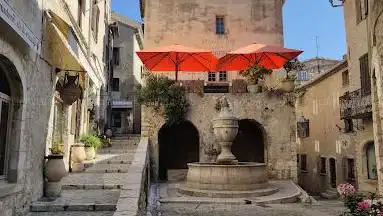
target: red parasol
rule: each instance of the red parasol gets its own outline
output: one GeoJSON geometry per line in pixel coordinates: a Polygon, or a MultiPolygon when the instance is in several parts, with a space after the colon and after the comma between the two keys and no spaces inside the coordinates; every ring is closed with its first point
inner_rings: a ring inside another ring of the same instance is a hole
{"type": "Polygon", "coordinates": [[[180,45],[172,45],[170,46],[162,47],[154,49],[150,49],[136,52],[140,58],[147,69],[151,71],[175,71],[175,79],[178,80],[178,72],[181,71],[195,72],[208,71],[215,71],[218,60],[209,50],[205,50],[197,49],[180,45]]]}
{"type": "Polygon", "coordinates": [[[230,52],[220,59],[217,66],[218,71],[237,71],[246,70],[253,66],[260,66],[269,69],[278,69],[284,66],[285,63],[295,58],[300,55],[303,51],[291,49],[284,48],[282,47],[263,44],[252,44],[245,47],[238,49],[234,51],[230,52]]]}

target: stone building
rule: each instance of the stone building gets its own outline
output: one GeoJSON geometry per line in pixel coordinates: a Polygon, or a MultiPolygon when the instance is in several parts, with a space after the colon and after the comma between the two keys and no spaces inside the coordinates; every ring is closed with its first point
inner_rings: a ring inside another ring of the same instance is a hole
{"type": "Polygon", "coordinates": [[[296,105],[296,112],[298,120],[297,146],[298,160],[298,174],[299,184],[307,191],[318,194],[319,193],[331,192],[331,188],[336,188],[337,185],[345,182],[356,183],[355,162],[355,147],[358,145],[352,140],[359,129],[357,126],[355,129],[350,125],[345,125],[341,117],[339,97],[349,90],[349,81],[346,75],[348,73],[347,60],[337,64],[327,71],[321,74],[311,81],[296,89],[297,96],[296,105]]]}
{"type": "Polygon", "coordinates": [[[112,20],[118,24],[119,32],[119,36],[115,37],[113,43],[113,76],[111,84],[112,96],[112,102],[111,125],[116,134],[140,133],[141,117],[141,109],[136,96],[137,87],[142,84],[142,77],[144,72],[142,63],[135,52],[143,49],[143,32],[140,24],[135,22],[124,16],[113,13],[112,16],[112,20]]]}
{"type": "Polygon", "coordinates": [[[297,71],[296,74],[296,79],[295,83],[297,87],[304,84],[312,80],[321,74],[321,73],[326,72],[330,69],[335,65],[340,62],[339,60],[316,57],[317,58],[313,58],[302,61],[302,63],[304,67],[302,71],[297,71]]]}
{"type": "MultiPolygon", "coordinates": [[[[175,44],[180,44],[197,48],[212,50],[216,56],[221,57],[228,52],[253,43],[273,44],[283,46],[283,33],[282,8],[285,0],[260,0],[256,1],[250,0],[222,1],[193,1],[153,0],[149,1],[145,0],[141,0],[141,13],[145,21],[144,30],[145,35],[144,44],[147,49],[175,44]]],[[[203,80],[207,83],[225,83],[228,85],[231,80],[241,78],[238,72],[222,72],[209,73],[185,72],[179,73],[179,80],[203,80]]],[[[174,79],[175,74],[171,72],[160,72],[174,79]]],[[[272,76],[279,77],[276,74],[272,76]]]]}
{"type": "MultiPolygon", "coordinates": [[[[187,95],[190,104],[190,108],[185,121],[172,126],[166,125],[163,116],[148,107],[143,107],[142,114],[142,136],[149,136],[150,144],[152,176],[154,180],[165,180],[171,177],[168,172],[177,169],[187,169],[187,162],[213,162],[220,150],[214,138],[211,120],[217,115],[215,108],[217,99],[225,95],[232,105],[236,117],[240,119],[239,124],[239,133],[232,148],[239,161],[248,161],[263,162],[267,164],[269,177],[273,179],[290,179],[297,181],[295,137],[295,122],[294,101],[291,94],[279,92],[272,88],[279,83],[267,82],[267,91],[256,94],[246,93],[246,83],[237,87],[236,83],[242,83],[237,72],[226,72],[214,75],[215,79],[222,78],[220,82],[227,83],[228,94],[211,93],[204,87],[206,82],[212,81],[212,73],[196,73],[190,74],[182,72],[178,74],[183,84],[197,84],[187,95]]],[[[141,10],[144,20],[144,44],[147,49],[173,44],[178,44],[205,49],[211,49],[218,55],[222,55],[226,52],[256,42],[283,46],[282,8],[284,1],[280,0],[267,0],[253,1],[249,0],[227,1],[191,1],[153,0],[149,1],[141,0],[141,10]]],[[[276,71],[271,77],[271,81],[275,80],[280,75],[276,71]]],[[[168,76],[174,77],[174,73],[168,76]]]]}
{"type": "Polygon", "coordinates": [[[0,0],[0,8],[0,113],[0,211],[2,216],[21,215],[28,211],[29,203],[43,196],[44,180],[43,174],[44,156],[49,155],[49,149],[53,143],[63,144],[65,152],[65,162],[68,170],[70,166],[69,159],[70,147],[78,136],[89,131],[98,124],[102,124],[105,114],[106,98],[102,98],[106,85],[107,68],[105,67],[104,48],[108,41],[106,37],[109,31],[107,27],[110,17],[110,1],[22,0],[0,0]],[[81,99],[70,105],[65,103],[63,96],[58,90],[62,90],[67,83],[72,83],[71,78],[76,78],[74,85],[79,84],[83,90],[81,99]]]}
{"type": "Polygon", "coordinates": [[[344,12],[346,31],[346,37],[348,49],[347,54],[349,83],[348,92],[340,98],[341,108],[341,116],[347,125],[351,125],[354,129],[354,135],[350,136],[351,140],[355,143],[355,147],[357,182],[358,189],[362,191],[375,192],[377,188],[378,180],[377,164],[375,157],[374,133],[372,109],[373,109],[371,95],[374,95],[371,90],[371,73],[369,63],[371,58],[369,52],[368,21],[368,0],[364,1],[346,1],[344,4],[344,12]]]}

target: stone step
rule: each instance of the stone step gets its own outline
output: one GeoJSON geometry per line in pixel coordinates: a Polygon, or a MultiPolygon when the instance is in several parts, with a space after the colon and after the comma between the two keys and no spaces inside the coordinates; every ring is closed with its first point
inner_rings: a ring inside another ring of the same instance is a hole
{"type": "Polygon", "coordinates": [[[112,146],[111,147],[103,148],[102,148],[98,150],[107,149],[133,149],[137,148],[137,144],[130,144],[122,143],[118,143],[116,144],[112,144],[112,146]]]}
{"type": "Polygon", "coordinates": [[[95,164],[84,171],[87,173],[124,173],[128,172],[129,166],[129,164],[95,164]]]}
{"type": "Polygon", "coordinates": [[[116,211],[116,204],[118,200],[120,192],[119,190],[63,190],[61,197],[53,200],[48,198],[43,198],[38,201],[33,203],[30,207],[30,212],[51,212],[74,211],[116,211]]]}
{"type": "Polygon", "coordinates": [[[140,134],[131,134],[133,135],[129,135],[121,136],[123,135],[113,137],[112,140],[112,141],[115,140],[139,140],[141,136],[140,134]]]}
{"type": "Polygon", "coordinates": [[[85,190],[90,190],[99,187],[99,189],[103,189],[110,188],[117,189],[121,187],[124,183],[126,180],[128,174],[126,173],[71,173],[71,174],[65,177],[62,181],[62,187],[66,189],[72,189],[81,188],[85,190]]]}
{"type": "Polygon", "coordinates": [[[100,211],[96,212],[82,211],[69,211],[71,212],[65,211],[67,212],[53,212],[55,213],[49,212],[31,212],[26,216],[53,216],[51,215],[58,216],[113,216],[114,212],[112,211],[100,211]]]}
{"type": "Polygon", "coordinates": [[[136,148],[126,149],[110,148],[103,148],[98,150],[98,154],[126,154],[133,153],[131,154],[135,153],[136,148]]]}

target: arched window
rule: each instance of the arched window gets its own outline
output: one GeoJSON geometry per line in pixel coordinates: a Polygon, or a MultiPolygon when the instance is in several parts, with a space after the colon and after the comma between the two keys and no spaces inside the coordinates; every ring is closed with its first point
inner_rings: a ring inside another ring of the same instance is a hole
{"type": "Polygon", "coordinates": [[[377,171],[376,160],[375,151],[375,147],[373,142],[370,142],[366,144],[366,157],[367,171],[368,179],[377,179],[377,171]]]}

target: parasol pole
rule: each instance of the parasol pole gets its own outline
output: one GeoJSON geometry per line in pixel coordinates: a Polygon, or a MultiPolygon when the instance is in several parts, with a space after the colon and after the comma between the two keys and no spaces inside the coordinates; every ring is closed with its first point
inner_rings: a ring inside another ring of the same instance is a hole
{"type": "Polygon", "coordinates": [[[175,69],[175,81],[178,81],[178,77],[179,65],[179,57],[177,52],[176,54],[175,69]]]}

